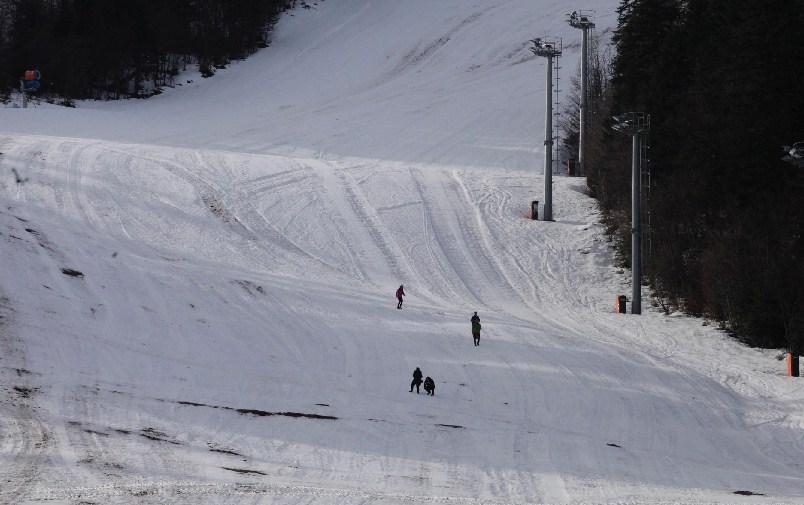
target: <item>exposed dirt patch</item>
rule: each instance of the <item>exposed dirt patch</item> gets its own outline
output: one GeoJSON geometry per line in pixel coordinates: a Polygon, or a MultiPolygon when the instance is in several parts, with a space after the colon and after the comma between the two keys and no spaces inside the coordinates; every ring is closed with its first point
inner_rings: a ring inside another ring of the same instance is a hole
{"type": "Polygon", "coordinates": [[[95,430],[89,429],[84,429],[83,431],[87,433],[104,437],[108,437],[109,435],[108,433],[100,432],[95,430]]]}
{"type": "Polygon", "coordinates": [[[338,419],[337,417],[324,415],[293,412],[272,412],[253,409],[235,409],[238,413],[246,415],[253,415],[261,417],[270,416],[282,416],[298,418],[322,419],[327,420],[334,420],[338,419]]]}
{"type": "MultiPolygon", "coordinates": [[[[275,412],[256,409],[237,409],[232,407],[211,405],[202,403],[187,401],[181,401],[157,400],[159,401],[168,402],[187,406],[208,408],[233,411],[243,415],[251,415],[259,417],[281,416],[297,418],[303,418],[327,420],[336,420],[339,418],[335,416],[285,411],[287,412],[275,412]]],[[[318,404],[316,405],[329,406],[325,404],[318,404]]]]}
{"type": "Polygon", "coordinates": [[[218,408],[220,407],[213,406],[206,404],[187,401],[177,401],[173,403],[175,403],[181,405],[192,406],[197,407],[218,408]]]}
{"type": "Polygon", "coordinates": [[[264,476],[267,475],[265,472],[254,470],[238,468],[226,467],[221,467],[221,468],[229,471],[238,473],[243,474],[255,474],[264,476]]]}
{"type": "Polygon", "coordinates": [[[69,268],[62,268],[61,270],[63,274],[64,274],[68,276],[79,278],[83,278],[85,275],[81,272],[77,270],[69,268]]]}
{"type": "Polygon", "coordinates": [[[243,455],[237,452],[230,448],[213,446],[213,444],[208,444],[210,452],[215,452],[234,456],[243,457],[243,455]]]}
{"type": "Polygon", "coordinates": [[[246,280],[235,280],[234,282],[243,288],[247,292],[251,295],[255,297],[255,292],[265,296],[265,291],[263,287],[253,282],[246,280]]]}
{"type": "Polygon", "coordinates": [[[38,388],[35,388],[23,386],[14,386],[13,389],[18,396],[22,398],[30,398],[32,394],[38,391],[38,388]]]}
{"type": "Polygon", "coordinates": [[[29,181],[29,177],[22,177],[15,168],[12,167],[11,172],[12,170],[13,176],[14,174],[16,184],[23,184],[28,181],[29,181]]]}
{"type": "Polygon", "coordinates": [[[56,250],[46,237],[39,231],[35,229],[29,227],[24,230],[35,237],[39,246],[51,252],[52,253],[56,253],[56,250]]]}
{"type": "Polygon", "coordinates": [[[218,217],[225,223],[231,223],[237,221],[236,217],[231,212],[222,201],[221,201],[214,195],[206,194],[201,196],[202,201],[212,214],[218,217]]]}
{"type": "Polygon", "coordinates": [[[176,445],[181,445],[181,443],[177,441],[169,439],[165,433],[150,427],[140,430],[140,436],[141,436],[150,440],[155,441],[168,443],[176,445]]]}

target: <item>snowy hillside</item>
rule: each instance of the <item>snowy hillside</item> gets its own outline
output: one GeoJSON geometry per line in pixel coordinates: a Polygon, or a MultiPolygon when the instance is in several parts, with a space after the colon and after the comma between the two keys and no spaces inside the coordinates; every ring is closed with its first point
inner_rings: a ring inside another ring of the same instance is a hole
{"type": "MultiPolygon", "coordinates": [[[[528,51],[529,39],[546,34],[565,37],[565,66],[560,75],[568,80],[577,67],[581,34],[566,23],[567,6],[563,2],[539,0],[409,0],[405,1],[325,0],[312,10],[300,10],[280,22],[271,47],[205,81],[194,74],[179,88],[145,101],[86,103],[78,110],[2,110],[1,128],[21,132],[257,153],[271,152],[306,157],[362,157],[376,159],[532,169],[543,141],[544,62],[528,51]]],[[[588,8],[597,8],[600,34],[606,35],[615,22],[615,0],[598,0],[588,8]]]]}
{"type": "MultiPolygon", "coordinates": [[[[804,395],[769,352],[744,348],[696,319],[647,311],[642,317],[612,314],[614,296],[628,291],[628,276],[618,272],[581,179],[555,178],[554,224],[526,219],[529,200],[540,198],[544,62],[530,58],[526,40],[547,33],[578,40],[563,21],[567,7],[559,1],[327,0],[282,19],[271,47],[208,80],[197,80],[147,101],[80,104],[79,109],[0,109],[0,241],[4,269],[0,288],[0,504],[483,503],[801,503],[804,499],[804,395]],[[437,383],[434,397],[408,392],[412,370],[418,366],[437,383]],[[481,346],[472,346],[469,319],[474,310],[482,317],[481,346]],[[398,311],[393,292],[403,282],[408,298],[398,311]]],[[[596,1],[600,28],[613,25],[615,1],[596,1]]],[[[578,50],[566,42],[568,63],[578,50]]]]}

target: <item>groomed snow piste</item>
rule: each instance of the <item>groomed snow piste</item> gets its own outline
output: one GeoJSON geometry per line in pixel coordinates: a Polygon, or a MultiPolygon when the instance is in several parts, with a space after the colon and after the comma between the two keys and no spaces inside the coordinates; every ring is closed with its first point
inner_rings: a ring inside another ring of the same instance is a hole
{"type": "MultiPolygon", "coordinates": [[[[648,308],[642,316],[613,314],[614,297],[630,291],[628,273],[618,270],[583,179],[555,177],[553,224],[527,219],[529,202],[542,196],[544,61],[531,57],[527,40],[539,35],[563,35],[565,88],[577,61],[579,35],[564,23],[567,6],[556,0],[320,0],[314,8],[294,10],[279,22],[272,46],[208,79],[184,76],[179,86],[144,102],[80,103],[78,108],[0,108],[0,464],[0,504],[221,504],[790,503],[804,503],[804,394],[772,352],[746,348],[697,319],[648,308]],[[436,380],[435,397],[407,391],[415,366],[436,380]],[[469,318],[477,310],[484,324],[479,348],[472,345],[469,318]],[[399,311],[393,293],[402,282],[408,295],[399,311]]],[[[616,0],[594,1],[600,34],[614,25],[616,0]]]]}

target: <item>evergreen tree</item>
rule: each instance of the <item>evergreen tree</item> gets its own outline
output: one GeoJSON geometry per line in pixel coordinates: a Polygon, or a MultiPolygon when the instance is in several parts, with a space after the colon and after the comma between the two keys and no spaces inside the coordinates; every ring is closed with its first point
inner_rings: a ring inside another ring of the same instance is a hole
{"type": "Polygon", "coordinates": [[[148,95],[162,85],[171,84],[174,77],[187,62],[198,63],[204,75],[208,76],[233,59],[242,58],[267,45],[268,33],[282,11],[294,3],[290,0],[171,0],[166,2],[90,0],[0,0],[0,89],[7,90],[17,86],[19,75],[26,69],[38,66],[44,75],[44,91],[70,98],[99,98],[148,95]]]}
{"type": "MultiPolygon", "coordinates": [[[[681,307],[692,313],[712,317],[753,345],[801,347],[804,330],[804,250],[802,240],[804,173],[780,161],[779,146],[804,138],[804,96],[798,86],[804,79],[804,67],[796,63],[804,43],[804,4],[796,0],[739,0],[726,5],[702,0],[623,0],[620,5],[612,83],[612,111],[640,110],[651,114],[651,199],[653,254],[645,258],[646,275],[662,303],[681,307]]],[[[624,139],[612,136],[604,124],[598,124],[599,135],[610,142],[606,151],[592,151],[589,163],[589,187],[600,202],[622,257],[627,258],[630,251],[628,157],[624,139]]]]}

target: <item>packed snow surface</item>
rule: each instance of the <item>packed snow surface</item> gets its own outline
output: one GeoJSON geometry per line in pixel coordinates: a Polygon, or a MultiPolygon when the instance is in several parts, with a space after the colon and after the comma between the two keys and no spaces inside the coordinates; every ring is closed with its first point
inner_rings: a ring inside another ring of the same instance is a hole
{"type": "MultiPolygon", "coordinates": [[[[544,62],[529,54],[527,40],[542,35],[564,36],[566,78],[575,66],[579,35],[565,24],[567,5],[555,0],[321,0],[311,9],[297,9],[279,22],[272,46],[206,80],[184,76],[181,85],[147,101],[80,103],[78,108],[0,108],[0,240],[4,273],[0,279],[0,504],[71,504],[722,503],[804,503],[804,396],[772,352],[746,348],[699,320],[648,307],[642,316],[613,314],[615,295],[630,293],[627,273],[618,269],[583,180],[555,177],[553,223],[528,220],[530,201],[542,197],[544,62]],[[436,381],[435,396],[408,392],[416,366],[436,381]],[[476,310],[482,319],[480,347],[473,347],[469,319],[476,310]],[[408,294],[400,311],[392,294],[401,283],[408,294]]],[[[615,0],[595,0],[600,35],[615,24],[615,0]]]]}

